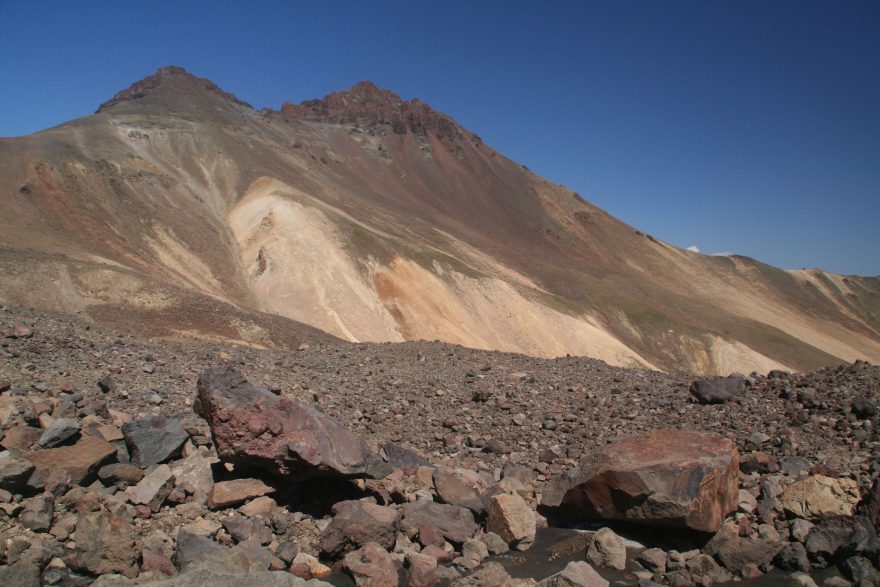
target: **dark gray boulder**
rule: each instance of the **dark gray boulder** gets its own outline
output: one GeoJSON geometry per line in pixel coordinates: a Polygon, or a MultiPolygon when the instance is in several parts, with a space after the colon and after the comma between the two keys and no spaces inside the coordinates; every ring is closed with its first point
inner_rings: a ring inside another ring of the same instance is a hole
{"type": "Polygon", "coordinates": [[[122,431],[129,449],[133,463],[143,469],[169,460],[179,455],[182,448],[188,437],[179,420],[160,416],[155,416],[123,424],[122,431]]]}

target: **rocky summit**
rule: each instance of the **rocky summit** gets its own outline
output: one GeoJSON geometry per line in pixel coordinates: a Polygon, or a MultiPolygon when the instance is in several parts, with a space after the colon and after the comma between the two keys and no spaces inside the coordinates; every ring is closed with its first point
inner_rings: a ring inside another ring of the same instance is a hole
{"type": "Polygon", "coordinates": [[[157,339],[117,331],[82,319],[5,306],[0,312],[0,331],[30,333],[0,339],[0,581],[4,585],[346,585],[567,585],[713,585],[732,581],[760,585],[871,585],[880,577],[880,540],[877,535],[880,368],[861,362],[800,374],[776,370],[721,379],[619,368],[588,358],[541,359],[439,343],[354,344],[331,340],[298,345],[298,350],[262,349],[207,340],[157,339]],[[705,400],[715,381],[736,392],[722,400],[705,400]]]}

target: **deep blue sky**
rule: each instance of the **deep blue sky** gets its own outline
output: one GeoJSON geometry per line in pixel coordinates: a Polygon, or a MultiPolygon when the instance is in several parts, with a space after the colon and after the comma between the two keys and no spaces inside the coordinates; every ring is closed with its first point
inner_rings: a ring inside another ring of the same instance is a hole
{"type": "Polygon", "coordinates": [[[550,179],[570,187],[618,217],[655,236],[681,246],[697,245],[704,253],[736,252],[785,268],[819,267],[843,273],[880,275],[880,2],[870,1],[518,2],[514,1],[370,2],[57,2],[0,0],[0,137],[30,133],[91,112],[114,93],[166,64],[179,64],[259,107],[322,96],[367,78],[408,98],[419,97],[452,116],[504,154],[550,179]]]}

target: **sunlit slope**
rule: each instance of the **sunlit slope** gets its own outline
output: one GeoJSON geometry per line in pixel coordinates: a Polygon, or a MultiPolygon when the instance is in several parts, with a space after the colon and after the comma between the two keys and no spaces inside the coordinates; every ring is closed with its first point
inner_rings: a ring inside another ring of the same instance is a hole
{"type": "Polygon", "coordinates": [[[100,320],[130,312],[145,324],[167,324],[170,307],[190,321],[175,334],[225,337],[255,344],[282,346],[296,342],[253,320],[275,315],[285,324],[302,323],[351,341],[445,340],[465,345],[547,356],[582,353],[621,365],[721,373],[778,368],[803,369],[857,359],[880,360],[880,279],[844,277],[819,271],[787,272],[741,257],[707,257],[660,242],[620,222],[567,189],[535,176],[422,102],[405,100],[365,82],[319,101],[258,112],[211,84],[175,68],[166,68],[117,95],[94,115],[26,137],[0,140],[0,265],[8,277],[0,282],[0,301],[66,311],[83,311],[100,320]],[[220,304],[244,326],[231,329],[201,316],[220,304]]]}

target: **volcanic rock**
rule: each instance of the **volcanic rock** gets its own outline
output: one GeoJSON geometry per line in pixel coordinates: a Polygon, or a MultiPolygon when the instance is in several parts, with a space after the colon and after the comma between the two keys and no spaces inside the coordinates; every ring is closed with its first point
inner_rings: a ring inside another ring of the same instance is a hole
{"type": "Polygon", "coordinates": [[[136,466],[126,463],[113,463],[101,467],[98,471],[98,477],[107,484],[117,484],[132,485],[136,484],[143,478],[144,474],[143,470],[136,466]]]}
{"type": "Polygon", "coordinates": [[[39,446],[43,448],[52,448],[64,444],[78,435],[80,431],[80,424],[78,420],[74,418],[59,418],[52,421],[52,423],[45,429],[38,442],[39,446]]]}
{"type": "Polygon", "coordinates": [[[610,528],[604,527],[595,533],[587,550],[586,557],[587,561],[596,567],[611,568],[619,570],[624,570],[626,566],[626,549],[623,540],[610,528]]]}
{"type": "Polygon", "coordinates": [[[690,388],[690,393],[696,398],[699,403],[706,404],[718,404],[736,400],[742,396],[745,385],[745,380],[741,377],[733,376],[731,377],[720,377],[700,380],[693,383],[690,388]]]}
{"type": "Polygon", "coordinates": [[[443,503],[468,508],[478,516],[486,510],[482,499],[472,484],[456,473],[445,469],[438,468],[434,470],[433,477],[434,487],[443,503]]]}
{"type": "Polygon", "coordinates": [[[877,553],[880,548],[876,530],[868,519],[863,516],[836,516],[820,519],[810,531],[805,544],[806,550],[812,561],[825,565],[835,563],[854,555],[877,553]]]}
{"type": "Polygon", "coordinates": [[[121,517],[106,511],[79,514],[76,527],[76,547],[73,555],[68,561],[69,567],[95,575],[117,573],[133,579],[138,573],[138,560],[140,553],[132,526],[121,517]]]}
{"type": "Polygon", "coordinates": [[[537,587],[609,587],[609,582],[600,576],[592,566],[586,562],[580,561],[568,563],[564,569],[558,573],[544,579],[537,583],[537,587]]]}
{"type": "Polygon", "coordinates": [[[851,515],[859,499],[858,483],[850,479],[835,479],[821,475],[814,475],[803,480],[797,481],[787,487],[780,498],[781,505],[787,514],[794,517],[810,519],[836,515],[851,515]]]}
{"type": "Polygon", "coordinates": [[[741,573],[746,565],[752,564],[760,566],[771,562],[783,546],[781,542],[770,540],[756,540],[740,537],[737,528],[734,524],[728,523],[709,541],[703,549],[703,553],[713,556],[728,570],[737,573],[741,573]]]}
{"type": "Polygon", "coordinates": [[[232,572],[221,567],[217,568],[199,566],[190,569],[183,573],[167,579],[150,583],[150,587],[304,587],[333,587],[328,583],[319,581],[313,582],[308,582],[287,572],[262,571],[258,572],[232,572]]]}
{"type": "Polygon", "coordinates": [[[774,560],[774,564],[782,570],[791,572],[796,571],[809,572],[812,567],[808,554],[803,544],[799,542],[792,542],[784,546],[779,552],[774,560]]]}
{"type": "Polygon", "coordinates": [[[42,584],[41,579],[40,567],[30,561],[24,560],[20,560],[14,563],[4,566],[0,566],[0,585],[15,587],[41,587],[42,584]]]}
{"type": "Polygon", "coordinates": [[[520,550],[527,550],[534,541],[536,533],[536,525],[535,514],[522,497],[517,494],[499,494],[492,497],[489,502],[487,527],[488,531],[496,533],[513,548],[520,550]]]}
{"type": "Polygon", "coordinates": [[[0,446],[6,449],[11,449],[28,450],[39,440],[43,433],[41,429],[21,424],[7,429],[0,442],[0,446]]]}
{"type": "Polygon", "coordinates": [[[661,548],[649,548],[640,553],[638,559],[639,563],[644,567],[649,570],[656,573],[663,573],[666,571],[667,559],[667,555],[661,548]]]}
{"type": "Polygon", "coordinates": [[[203,454],[199,452],[194,452],[185,458],[171,464],[177,485],[186,489],[188,493],[192,494],[192,502],[200,504],[205,504],[214,485],[213,475],[211,467],[212,463],[217,461],[216,457],[203,454]]]}
{"type": "Polygon", "coordinates": [[[154,513],[159,510],[174,487],[175,479],[171,469],[166,463],[158,466],[135,485],[127,488],[125,495],[134,505],[147,505],[154,513]]]}
{"type": "Polygon", "coordinates": [[[856,510],[858,514],[865,516],[871,521],[875,528],[880,528],[880,477],[876,477],[873,481],[870,490],[864,496],[857,506],[856,510]]]}
{"type": "Polygon", "coordinates": [[[35,468],[33,464],[28,460],[12,456],[9,452],[4,451],[0,456],[0,489],[6,490],[16,493],[21,493],[27,485],[27,481],[35,468]]]}
{"type": "Polygon", "coordinates": [[[22,510],[19,515],[19,519],[23,526],[35,532],[40,533],[48,532],[52,524],[54,512],[54,498],[51,496],[38,496],[24,501],[22,510]]]}
{"type": "Polygon", "coordinates": [[[875,586],[880,584],[880,573],[867,558],[860,556],[854,556],[845,560],[840,566],[844,576],[860,585],[865,584],[875,586]]]}
{"type": "Polygon", "coordinates": [[[333,419],[315,409],[276,395],[247,381],[229,366],[222,366],[206,370],[198,379],[198,400],[195,406],[197,412],[208,421],[221,460],[234,463],[260,467],[277,476],[301,480],[320,476],[381,478],[390,471],[377,455],[358,437],[333,419]]]}
{"type": "Polygon", "coordinates": [[[336,503],[333,507],[334,517],[321,535],[320,542],[322,554],[334,558],[371,543],[375,543],[387,550],[393,548],[396,536],[396,529],[400,516],[400,511],[363,500],[353,500],[336,503]]]}
{"type": "Polygon", "coordinates": [[[624,520],[654,526],[685,527],[704,532],[716,532],[720,527],[725,515],[737,508],[739,463],[738,454],[732,442],[719,435],[664,429],[642,436],[632,437],[607,446],[584,461],[575,473],[545,488],[542,503],[552,508],[562,506],[569,514],[592,519],[598,518],[624,520]]]}
{"type": "Polygon", "coordinates": [[[252,539],[256,539],[260,545],[267,545],[271,542],[273,534],[262,519],[255,517],[251,517],[240,515],[235,515],[224,518],[222,522],[223,527],[237,544],[252,539]]]}
{"type": "Polygon", "coordinates": [[[165,462],[179,454],[182,447],[188,436],[178,419],[156,416],[127,423],[122,426],[122,432],[131,453],[132,462],[143,468],[165,462]]]}
{"type": "Polygon", "coordinates": [[[276,490],[257,479],[242,478],[214,483],[206,499],[208,507],[212,509],[221,509],[238,505],[254,498],[272,493],[276,490]]]}
{"type": "Polygon", "coordinates": [[[374,542],[369,542],[360,549],[347,554],[343,561],[343,569],[351,575],[358,587],[397,587],[399,581],[396,567],[391,557],[383,547],[374,542]]]}
{"type": "Polygon", "coordinates": [[[224,549],[221,545],[207,537],[203,536],[189,528],[181,528],[178,532],[175,547],[175,551],[173,560],[177,568],[182,571],[192,564],[208,559],[215,555],[219,555],[224,549]]]}
{"type": "Polygon", "coordinates": [[[52,470],[62,470],[69,473],[71,483],[87,485],[96,479],[97,472],[102,466],[115,460],[117,452],[113,446],[105,441],[89,435],[84,435],[75,444],[25,453],[23,456],[31,462],[36,468],[35,474],[52,470]]]}
{"type": "Polygon", "coordinates": [[[395,468],[416,468],[430,465],[429,461],[415,451],[392,442],[388,442],[383,445],[383,450],[385,453],[390,467],[395,468]]]}
{"type": "Polygon", "coordinates": [[[478,527],[470,510],[456,506],[441,504],[425,499],[403,505],[403,516],[400,523],[402,529],[412,535],[421,527],[431,525],[436,526],[444,537],[451,542],[458,544],[462,544],[476,533],[478,527]]]}

